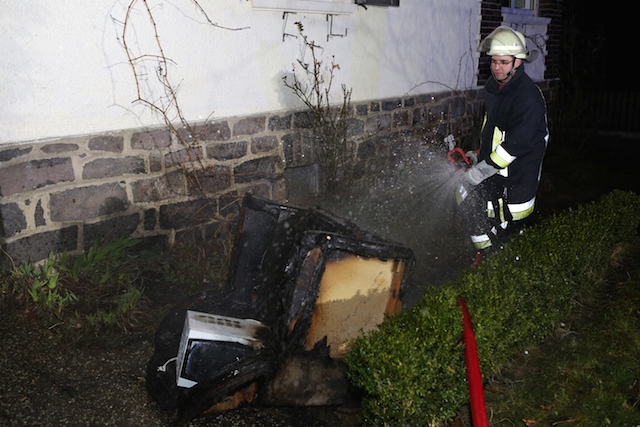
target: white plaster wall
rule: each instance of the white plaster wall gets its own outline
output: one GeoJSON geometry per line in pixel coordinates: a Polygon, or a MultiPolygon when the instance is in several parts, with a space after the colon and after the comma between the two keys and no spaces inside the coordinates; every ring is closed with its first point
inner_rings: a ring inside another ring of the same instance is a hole
{"type": "MultiPolygon", "coordinates": [[[[102,132],[162,124],[161,118],[145,105],[134,102],[137,97],[135,80],[122,43],[123,22],[131,0],[31,0],[27,2],[0,0],[0,50],[2,57],[0,64],[0,144],[102,132]]],[[[287,110],[303,106],[282,83],[282,76],[291,72],[292,64],[304,54],[300,38],[283,37],[283,13],[278,11],[253,10],[251,0],[198,0],[211,20],[226,29],[210,25],[191,0],[148,0],[166,57],[170,59],[169,77],[178,90],[178,97],[184,118],[194,121],[287,110]]],[[[400,8],[357,7],[353,14],[335,16],[333,31],[347,36],[327,38],[327,19],[325,14],[301,13],[288,16],[284,31],[296,34],[295,21],[302,22],[307,36],[319,45],[326,66],[334,56],[341,69],[335,71],[334,96],[340,100],[338,91],[342,82],[353,89],[352,101],[356,102],[430,92],[474,87],[479,27],[480,0],[402,0],[400,8]]],[[[127,34],[129,48],[141,55],[156,54],[152,28],[142,0],[133,3],[127,34]]],[[[153,73],[159,62],[150,56],[143,61],[147,71],[138,76],[142,94],[160,105],[164,94],[153,73]]],[[[305,60],[311,60],[307,50],[305,60]]]]}

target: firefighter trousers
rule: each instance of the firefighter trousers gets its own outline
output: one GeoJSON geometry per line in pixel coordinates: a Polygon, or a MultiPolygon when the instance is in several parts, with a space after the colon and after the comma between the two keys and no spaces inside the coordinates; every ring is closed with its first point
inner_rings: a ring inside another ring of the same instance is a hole
{"type": "Polygon", "coordinates": [[[504,186],[502,178],[494,176],[482,182],[478,185],[467,189],[466,197],[458,205],[458,210],[464,224],[470,235],[472,243],[477,250],[485,250],[493,246],[495,247],[507,242],[509,237],[522,229],[522,227],[529,224],[532,216],[515,220],[509,208],[508,199],[508,189],[504,186]]]}

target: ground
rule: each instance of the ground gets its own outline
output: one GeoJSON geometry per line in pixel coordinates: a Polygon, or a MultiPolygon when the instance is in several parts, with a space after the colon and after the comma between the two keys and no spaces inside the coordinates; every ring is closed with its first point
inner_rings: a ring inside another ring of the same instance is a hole
{"type": "MultiPolygon", "coordinates": [[[[61,338],[58,330],[62,325],[47,326],[32,312],[11,308],[4,300],[0,300],[0,340],[2,344],[2,354],[0,362],[0,426],[168,426],[166,413],[148,396],[145,383],[146,364],[153,352],[153,324],[148,325],[146,332],[111,338],[97,336],[80,344],[75,341],[61,338]]],[[[549,151],[548,167],[544,171],[541,183],[538,215],[544,216],[593,199],[613,188],[619,188],[638,191],[638,168],[631,163],[637,158],[639,143],[610,138],[598,145],[582,147],[569,155],[549,151]],[[605,144],[608,150],[600,150],[605,144]]],[[[328,408],[264,408],[252,407],[191,421],[188,425],[193,427],[216,426],[329,426],[336,427],[357,425],[358,415],[357,405],[328,408]]],[[[157,295],[156,304],[170,304],[173,297],[157,295]]],[[[153,292],[149,292],[153,304],[153,292]]]]}
{"type": "MultiPolygon", "coordinates": [[[[0,364],[0,426],[168,426],[170,420],[160,406],[148,396],[145,381],[146,365],[153,353],[153,327],[145,328],[147,332],[129,335],[119,334],[89,337],[74,341],[57,333],[62,325],[47,327],[40,318],[28,311],[18,310],[3,301],[0,306],[0,339],[3,349],[0,364]]],[[[310,418],[321,425],[342,426],[353,425],[358,413],[358,407],[345,406],[338,408],[260,408],[250,407],[216,416],[211,416],[187,423],[190,427],[271,426],[293,427],[314,425],[310,418]]],[[[166,295],[150,292],[155,304],[168,306],[166,295]]],[[[176,291],[167,292],[175,297],[176,291]]]]}

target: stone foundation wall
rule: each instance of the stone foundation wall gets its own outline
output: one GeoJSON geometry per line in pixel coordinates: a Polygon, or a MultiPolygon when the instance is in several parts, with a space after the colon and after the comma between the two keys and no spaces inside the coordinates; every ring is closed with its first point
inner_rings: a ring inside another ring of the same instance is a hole
{"type": "MultiPolygon", "coordinates": [[[[80,253],[89,248],[97,239],[129,237],[170,245],[180,238],[206,239],[213,234],[221,222],[236,219],[238,207],[237,202],[247,192],[279,202],[286,202],[288,185],[284,170],[314,163],[308,116],[303,110],[287,113],[234,118],[201,124],[198,143],[187,149],[167,128],[130,130],[0,147],[0,201],[1,235],[4,261],[9,257],[17,264],[28,260],[37,261],[46,258],[50,251],[80,253]]],[[[356,144],[357,164],[361,180],[380,172],[403,143],[402,135],[435,140],[449,134],[461,137],[481,111],[480,91],[430,94],[355,104],[348,134],[356,144]]]]}

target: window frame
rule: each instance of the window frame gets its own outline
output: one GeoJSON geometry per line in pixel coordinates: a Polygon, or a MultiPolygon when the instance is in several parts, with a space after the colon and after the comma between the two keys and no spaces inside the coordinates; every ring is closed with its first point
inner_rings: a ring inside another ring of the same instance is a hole
{"type": "Polygon", "coordinates": [[[352,14],[357,6],[352,1],[348,2],[344,0],[333,0],[329,1],[325,0],[252,0],[252,7],[256,10],[271,10],[289,12],[318,13],[323,14],[352,14]]]}
{"type": "Polygon", "coordinates": [[[537,10],[539,2],[535,0],[524,0],[529,7],[520,8],[514,6],[515,0],[508,0],[510,5],[511,6],[501,6],[501,10],[503,14],[506,13],[517,14],[522,15],[537,16],[537,10]],[[530,5],[533,4],[533,6],[530,5]]]}
{"type": "Polygon", "coordinates": [[[355,0],[355,3],[359,5],[366,6],[380,6],[399,7],[399,4],[400,0],[355,0]]]}

